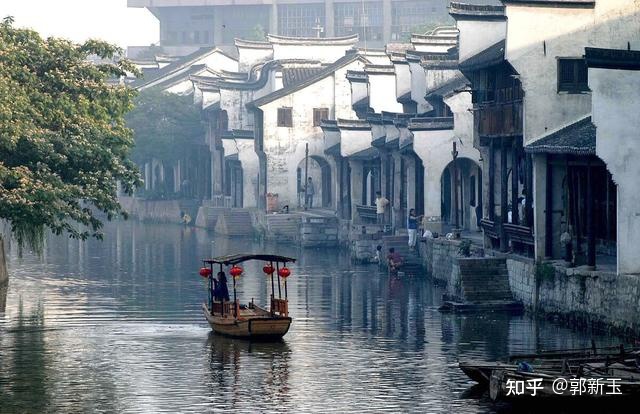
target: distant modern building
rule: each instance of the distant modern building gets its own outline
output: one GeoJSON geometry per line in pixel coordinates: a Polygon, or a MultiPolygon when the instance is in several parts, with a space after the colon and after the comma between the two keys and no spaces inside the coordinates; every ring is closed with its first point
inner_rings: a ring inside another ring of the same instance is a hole
{"type": "Polygon", "coordinates": [[[354,1],[322,0],[244,0],[239,2],[228,0],[128,0],[128,7],[146,8],[156,16],[160,23],[160,44],[167,53],[174,55],[185,55],[205,46],[233,46],[235,38],[262,40],[257,38],[261,32],[295,37],[331,37],[358,34],[362,45],[378,47],[393,41],[408,40],[411,32],[424,31],[451,21],[447,8],[449,0],[360,0],[354,1]]]}

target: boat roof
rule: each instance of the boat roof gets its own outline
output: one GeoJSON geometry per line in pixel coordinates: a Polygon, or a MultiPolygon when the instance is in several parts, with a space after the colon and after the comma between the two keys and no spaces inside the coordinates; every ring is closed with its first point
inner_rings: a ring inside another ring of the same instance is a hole
{"type": "Polygon", "coordinates": [[[222,256],[210,259],[204,260],[205,263],[212,264],[216,264],[233,265],[247,261],[252,260],[279,262],[285,263],[290,262],[295,262],[296,259],[288,257],[276,255],[268,254],[237,254],[233,255],[222,256]]]}

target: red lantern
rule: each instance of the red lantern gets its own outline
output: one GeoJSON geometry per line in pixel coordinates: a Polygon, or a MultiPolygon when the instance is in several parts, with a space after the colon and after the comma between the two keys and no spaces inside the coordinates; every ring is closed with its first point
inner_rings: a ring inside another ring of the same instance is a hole
{"type": "Polygon", "coordinates": [[[237,278],[242,274],[243,270],[242,268],[236,265],[234,265],[230,270],[230,274],[235,278],[237,278]]]}
{"type": "Polygon", "coordinates": [[[285,279],[291,275],[291,274],[290,270],[286,267],[282,267],[279,271],[278,273],[280,277],[285,278],[285,279]]]}
{"type": "Polygon", "coordinates": [[[212,273],[211,269],[206,267],[202,267],[199,271],[200,276],[201,276],[204,278],[208,278],[212,273]]]}
{"type": "Polygon", "coordinates": [[[275,270],[273,266],[270,264],[266,264],[263,268],[263,272],[267,275],[269,275],[273,274],[275,270]]]}

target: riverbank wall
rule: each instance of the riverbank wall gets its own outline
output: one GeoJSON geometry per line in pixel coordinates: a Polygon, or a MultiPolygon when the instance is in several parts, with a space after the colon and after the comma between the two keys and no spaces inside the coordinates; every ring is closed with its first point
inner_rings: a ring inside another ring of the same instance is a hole
{"type": "MultiPolygon", "coordinates": [[[[564,261],[536,261],[527,257],[490,251],[471,245],[470,254],[474,257],[489,257],[504,258],[508,269],[509,283],[514,298],[522,303],[527,311],[537,316],[557,320],[569,326],[585,329],[593,329],[633,337],[640,337],[640,275],[618,275],[614,272],[606,270],[591,270],[585,266],[572,268],[567,267],[564,261]]],[[[448,293],[454,295],[459,284],[459,269],[457,262],[461,258],[460,251],[461,240],[426,239],[420,246],[420,252],[427,274],[435,280],[446,284],[448,293]]]]}
{"type": "Polygon", "coordinates": [[[148,200],[136,197],[124,197],[119,197],[119,201],[125,211],[132,217],[144,221],[160,223],[173,223],[177,224],[183,222],[183,214],[188,214],[192,219],[193,223],[196,219],[200,204],[197,200],[148,200]]]}

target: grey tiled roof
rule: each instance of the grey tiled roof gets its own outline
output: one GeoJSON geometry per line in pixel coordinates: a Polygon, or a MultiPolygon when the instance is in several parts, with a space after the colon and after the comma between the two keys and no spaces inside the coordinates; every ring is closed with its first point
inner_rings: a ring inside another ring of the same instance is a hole
{"type": "Polygon", "coordinates": [[[283,68],[283,87],[287,88],[292,85],[299,83],[314,76],[318,73],[324,69],[321,67],[299,67],[295,68],[283,68]]]}
{"type": "Polygon", "coordinates": [[[505,40],[502,40],[473,56],[461,62],[459,66],[462,71],[475,71],[499,64],[504,61],[505,51],[505,40]]]}
{"type": "Polygon", "coordinates": [[[591,121],[590,116],[580,120],[530,144],[525,147],[525,151],[531,153],[569,154],[580,155],[586,155],[595,154],[596,146],[596,127],[591,121]]]}
{"type": "Polygon", "coordinates": [[[505,9],[504,5],[486,5],[470,4],[466,2],[451,2],[449,8],[449,14],[453,17],[463,20],[466,18],[476,20],[506,20],[505,9]]]}
{"type": "Polygon", "coordinates": [[[470,83],[461,73],[459,73],[451,79],[445,83],[431,90],[427,91],[426,97],[435,96],[446,96],[452,92],[462,88],[470,83]]]}
{"type": "Polygon", "coordinates": [[[131,87],[138,88],[147,85],[164,77],[176,76],[182,74],[188,67],[192,65],[201,58],[217,51],[224,53],[215,47],[207,47],[205,48],[201,48],[189,55],[183,57],[171,63],[163,68],[153,72],[146,77],[138,79],[130,84],[131,87]]]}

